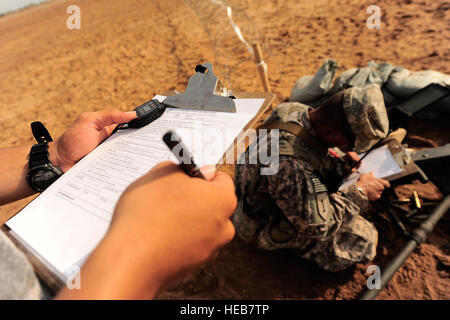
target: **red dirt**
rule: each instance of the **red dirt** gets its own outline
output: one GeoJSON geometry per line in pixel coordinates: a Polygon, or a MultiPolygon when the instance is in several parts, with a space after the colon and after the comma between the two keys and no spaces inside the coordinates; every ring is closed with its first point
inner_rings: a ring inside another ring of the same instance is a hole
{"type": "MultiPolygon", "coordinates": [[[[66,8],[72,1],[58,0],[0,18],[0,105],[2,113],[0,132],[2,147],[24,144],[32,141],[29,123],[35,120],[43,121],[56,138],[81,112],[111,108],[129,110],[156,94],[171,89],[183,90],[196,64],[208,61],[214,62],[214,51],[203,28],[193,11],[180,0],[136,0],[122,1],[118,0],[76,1],[82,11],[82,26],[80,31],[66,29],[66,8]]],[[[377,1],[382,13],[380,30],[369,30],[366,25],[368,1],[344,0],[327,1],[245,0],[247,14],[265,37],[270,52],[265,51],[271,85],[279,103],[289,97],[291,87],[300,76],[313,73],[328,57],[338,61],[342,70],[366,65],[369,60],[385,61],[414,70],[432,69],[450,74],[449,2],[425,0],[377,1]]],[[[206,298],[331,299],[354,299],[365,287],[367,265],[358,265],[344,272],[334,274],[323,271],[311,263],[297,258],[287,252],[267,252],[250,247],[237,239],[223,249],[217,259],[185,279],[175,284],[158,297],[162,299],[206,298]]],[[[449,218],[445,217],[428,240],[407,261],[379,297],[383,299],[450,299],[450,273],[449,218]]],[[[379,247],[374,264],[384,266],[405,241],[386,213],[374,209],[366,216],[375,223],[380,233],[379,247]]],[[[450,142],[448,121],[429,122],[416,120],[409,125],[406,141],[413,147],[427,147],[427,141],[413,136],[429,139],[438,146],[450,142]]],[[[240,64],[231,75],[234,90],[252,92],[263,91],[254,63],[250,60],[240,64]]],[[[435,200],[441,197],[435,186],[416,184],[396,188],[396,192],[404,197],[414,189],[426,200],[435,200]]],[[[0,225],[32,199],[30,198],[0,208],[0,225]]],[[[230,61],[231,65],[240,62],[240,58],[230,61]]]]}

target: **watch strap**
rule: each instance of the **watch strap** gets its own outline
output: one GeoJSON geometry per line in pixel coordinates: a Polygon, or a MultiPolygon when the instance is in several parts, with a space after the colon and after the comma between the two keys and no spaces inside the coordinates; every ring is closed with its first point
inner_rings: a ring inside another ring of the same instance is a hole
{"type": "Polygon", "coordinates": [[[34,137],[38,143],[39,144],[45,142],[49,142],[53,141],[53,140],[50,134],[43,124],[39,121],[34,121],[36,122],[31,123],[31,129],[34,137]]]}
{"type": "Polygon", "coordinates": [[[31,188],[36,191],[41,192],[45,190],[49,186],[60,177],[63,173],[61,169],[51,163],[48,148],[49,148],[48,143],[53,141],[51,135],[42,123],[38,121],[36,121],[31,124],[31,128],[33,135],[37,142],[38,143],[32,146],[29,155],[29,162],[28,160],[29,170],[26,179],[31,188]]]}
{"type": "Polygon", "coordinates": [[[48,148],[48,143],[46,142],[45,142],[33,145],[30,151],[29,158],[29,167],[30,169],[35,167],[49,163],[50,163],[48,148]]]}
{"type": "Polygon", "coordinates": [[[29,185],[32,189],[39,192],[43,191],[61,176],[64,175],[62,171],[59,167],[55,166],[49,161],[48,142],[41,142],[43,143],[36,144],[32,146],[29,156],[29,170],[26,178],[29,185]],[[46,177],[47,180],[41,180],[40,182],[36,182],[35,175],[43,171],[53,172],[53,175],[47,176],[46,177]]]}

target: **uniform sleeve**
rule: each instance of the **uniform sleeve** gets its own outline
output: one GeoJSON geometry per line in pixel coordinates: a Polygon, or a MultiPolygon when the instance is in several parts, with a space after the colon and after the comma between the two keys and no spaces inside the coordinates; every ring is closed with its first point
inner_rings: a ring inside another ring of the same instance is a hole
{"type": "Polygon", "coordinates": [[[346,196],[347,197],[360,208],[360,212],[364,212],[368,207],[369,203],[368,198],[357,188],[356,184],[353,184],[348,187],[342,191],[342,194],[346,196]]]}

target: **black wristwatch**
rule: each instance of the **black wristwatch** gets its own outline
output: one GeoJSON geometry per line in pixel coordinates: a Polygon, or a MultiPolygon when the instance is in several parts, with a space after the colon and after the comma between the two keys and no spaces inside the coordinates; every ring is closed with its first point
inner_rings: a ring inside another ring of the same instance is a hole
{"type": "Polygon", "coordinates": [[[33,135],[38,143],[32,146],[29,156],[29,171],[26,178],[31,188],[36,191],[41,192],[43,191],[61,176],[63,173],[61,169],[50,162],[48,148],[48,142],[53,141],[45,126],[40,122],[34,122],[31,124],[33,135]]]}

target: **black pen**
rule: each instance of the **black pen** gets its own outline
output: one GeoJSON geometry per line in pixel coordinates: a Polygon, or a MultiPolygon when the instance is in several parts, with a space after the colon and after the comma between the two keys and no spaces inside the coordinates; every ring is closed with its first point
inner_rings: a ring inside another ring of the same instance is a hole
{"type": "Polygon", "coordinates": [[[201,178],[207,180],[201,172],[199,167],[195,163],[192,155],[187,148],[183,143],[178,135],[174,131],[170,130],[164,134],[162,139],[167,146],[170,150],[177,158],[180,162],[181,167],[185,173],[192,177],[196,177],[201,178]]]}

